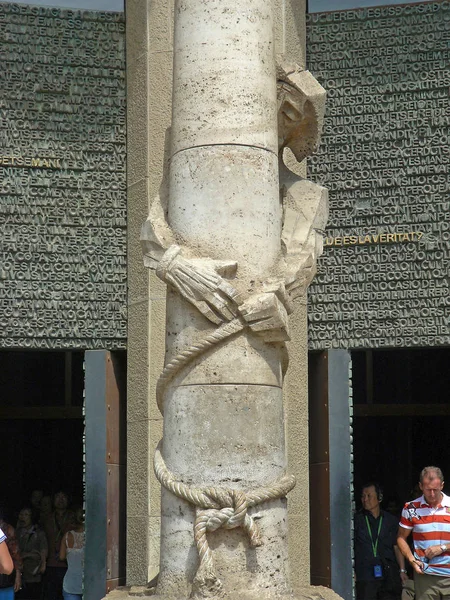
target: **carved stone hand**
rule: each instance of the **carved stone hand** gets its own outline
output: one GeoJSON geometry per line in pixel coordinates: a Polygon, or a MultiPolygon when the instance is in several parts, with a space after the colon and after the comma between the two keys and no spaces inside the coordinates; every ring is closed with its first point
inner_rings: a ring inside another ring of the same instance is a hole
{"type": "Polygon", "coordinates": [[[174,244],[165,253],[158,265],[156,273],[162,280],[171,285],[186,299],[190,302],[209,320],[218,325],[231,320],[237,315],[238,291],[220,275],[224,274],[229,277],[233,275],[237,268],[237,263],[232,261],[217,261],[210,259],[194,259],[184,258],[181,254],[181,248],[174,244]]]}

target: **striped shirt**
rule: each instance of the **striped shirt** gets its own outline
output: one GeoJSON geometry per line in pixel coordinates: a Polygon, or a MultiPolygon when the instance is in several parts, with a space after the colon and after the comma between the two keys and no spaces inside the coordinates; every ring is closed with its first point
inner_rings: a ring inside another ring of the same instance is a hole
{"type": "Polygon", "coordinates": [[[6,540],[6,536],[2,530],[0,528],[0,543],[4,542],[6,540]]]}
{"type": "Polygon", "coordinates": [[[405,504],[399,525],[404,528],[413,531],[414,551],[414,557],[424,563],[424,574],[443,576],[450,576],[450,497],[444,494],[441,503],[434,508],[427,504],[423,496],[405,504]],[[449,547],[447,551],[431,559],[425,558],[425,550],[431,546],[445,544],[449,547]]]}

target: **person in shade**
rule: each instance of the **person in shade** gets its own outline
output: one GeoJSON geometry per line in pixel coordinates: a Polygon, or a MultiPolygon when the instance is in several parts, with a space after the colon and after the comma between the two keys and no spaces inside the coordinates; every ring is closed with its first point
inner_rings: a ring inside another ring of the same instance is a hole
{"type": "Polygon", "coordinates": [[[40,504],[39,518],[38,522],[41,527],[46,523],[52,512],[53,507],[52,506],[52,496],[44,496],[41,501],[40,504]]]}
{"type": "Polygon", "coordinates": [[[450,598],[450,497],[443,493],[444,481],[443,473],[440,468],[435,466],[427,466],[420,472],[419,484],[422,495],[406,503],[403,509],[398,530],[397,544],[403,555],[410,563],[414,572],[414,580],[415,600],[439,600],[443,598],[450,598]],[[412,532],[413,538],[413,549],[408,543],[408,538],[412,532]]]}
{"type": "Polygon", "coordinates": [[[47,541],[44,531],[36,524],[35,519],[36,512],[30,507],[25,507],[20,512],[16,532],[16,536],[19,544],[19,548],[23,563],[22,584],[22,589],[16,596],[17,600],[40,600],[42,576],[46,569],[46,561],[48,552],[47,541]]]}
{"type": "Polygon", "coordinates": [[[54,509],[44,524],[44,530],[46,534],[48,546],[48,556],[45,574],[43,584],[43,600],[61,600],[62,596],[62,586],[67,567],[65,560],[61,560],[59,555],[61,542],[65,534],[73,528],[74,516],[72,511],[68,509],[68,496],[65,492],[61,491],[55,494],[53,503],[54,509]]]}
{"type": "Polygon", "coordinates": [[[40,512],[40,504],[42,500],[43,496],[43,490],[37,489],[32,491],[30,498],[30,507],[33,512],[33,522],[37,522],[39,518],[40,512]]]}
{"type": "Polygon", "coordinates": [[[85,537],[84,528],[84,514],[82,509],[78,509],[75,513],[75,521],[74,528],[65,534],[61,542],[60,555],[61,560],[67,560],[68,567],[63,582],[63,594],[64,600],[82,600],[85,537]]]}
{"type": "Polygon", "coordinates": [[[402,581],[407,579],[404,559],[396,545],[396,535],[398,527],[398,518],[380,508],[383,497],[383,493],[379,484],[375,482],[369,482],[363,486],[361,495],[362,509],[356,513],[354,522],[355,538],[355,559],[356,593],[357,600],[400,600],[402,588],[402,581]]]}

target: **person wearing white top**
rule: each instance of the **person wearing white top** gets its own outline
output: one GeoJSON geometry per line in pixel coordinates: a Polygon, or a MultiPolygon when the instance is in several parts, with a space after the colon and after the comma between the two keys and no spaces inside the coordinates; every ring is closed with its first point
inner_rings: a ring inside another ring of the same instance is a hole
{"type": "Polygon", "coordinates": [[[9,551],[5,542],[6,540],[6,536],[0,528],[0,573],[8,575],[12,573],[14,567],[9,551]]]}
{"type": "Polygon", "coordinates": [[[75,514],[75,525],[74,529],[66,533],[61,542],[61,546],[59,556],[60,560],[67,560],[68,567],[63,582],[63,594],[64,600],[82,600],[85,538],[84,527],[84,518],[83,509],[78,509],[75,514]]]}

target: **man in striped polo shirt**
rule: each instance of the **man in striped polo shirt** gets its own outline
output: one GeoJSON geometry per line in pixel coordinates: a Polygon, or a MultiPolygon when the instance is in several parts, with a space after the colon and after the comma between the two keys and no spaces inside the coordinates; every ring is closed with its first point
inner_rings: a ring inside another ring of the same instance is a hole
{"type": "Polygon", "coordinates": [[[441,469],[434,466],[424,467],[421,473],[419,485],[423,495],[416,499],[405,504],[402,512],[398,534],[397,543],[399,548],[414,570],[415,600],[439,600],[443,598],[450,599],[450,497],[443,493],[444,479],[441,469]],[[414,553],[413,554],[406,538],[413,532],[414,553]]]}

